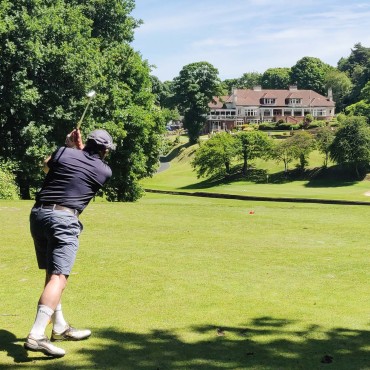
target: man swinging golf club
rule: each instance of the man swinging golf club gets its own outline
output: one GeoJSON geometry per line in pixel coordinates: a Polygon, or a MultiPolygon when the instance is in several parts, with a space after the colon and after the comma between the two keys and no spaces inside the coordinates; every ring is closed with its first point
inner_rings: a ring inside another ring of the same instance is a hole
{"type": "Polygon", "coordinates": [[[111,168],[103,161],[108,152],[115,149],[112,138],[107,131],[100,129],[91,132],[88,136],[85,147],[82,143],[80,130],[77,128],[67,135],[65,146],[57,149],[50,157],[45,160],[44,169],[47,174],[42,187],[36,197],[36,202],[31,211],[30,218],[30,229],[34,242],[36,255],[39,268],[46,270],[45,286],[38,302],[36,317],[33,325],[24,345],[27,350],[38,351],[53,357],[61,357],[65,355],[65,350],[52,344],[51,341],[73,340],[80,340],[88,338],[91,334],[91,330],[79,330],[70,326],[65,319],[62,312],[61,297],[75,260],[79,244],[78,239],[83,227],[78,217],[96,193],[112,175],[111,168]],[[46,327],[51,322],[53,326],[50,341],[45,334],[46,327]]]}

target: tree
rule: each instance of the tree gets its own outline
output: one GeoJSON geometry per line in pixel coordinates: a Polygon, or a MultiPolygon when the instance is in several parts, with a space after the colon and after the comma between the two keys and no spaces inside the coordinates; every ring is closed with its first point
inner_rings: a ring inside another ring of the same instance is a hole
{"type": "Polygon", "coordinates": [[[231,134],[224,132],[216,134],[204,143],[202,143],[195,153],[195,156],[191,164],[196,171],[198,177],[204,177],[216,174],[222,176],[229,175],[232,161],[236,154],[235,138],[231,134]]]}
{"type": "Polygon", "coordinates": [[[370,120],[370,104],[368,103],[364,100],[360,100],[360,101],[350,105],[345,108],[345,113],[349,116],[361,116],[367,118],[367,120],[370,120]]]}
{"type": "Polygon", "coordinates": [[[247,72],[249,73],[245,73],[238,79],[237,88],[246,89],[254,89],[252,88],[258,85],[261,85],[261,80],[262,76],[260,73],[256,72],[247,72]]]}
{"type": "Polygon", "coordinates": [[[268,156],[272,146],[272,142],[266,133],[259,131],[243,131],[235,134],[236,142],[236,153],[239,157],[243,159],[243,166],[242,171],[243,175],[246,175],[248,167],[248,161],[257,158],[267,157],[268,156]]]}
{"type": "Polygon", "coordinates": [[[305,89],[312,90],[318,93],[325,95],[325,77],[328,71],[334,69],[334,68],[323,62],[320,59],[312,57],[302,57],[291,69],[291,73],[290,80],[294,83],[301,89],[305,89]]]}
{"type": "Polygon", "coordinates": [[[329,70],[326,74],[324,78],[326,91],[331,87],[333,94],[333,99],[336,105],[336,111],[339,112],[343,111],[347,103],[353,87],[352,83],[350,79],[346,73],[336,70],[329,70]]]}
{"type": "Polygon", "coordinates": [[[288,170],[288,165],[296,158],[296,154],[295,147],[291,145],[291,143],[286,139],[275,142],[271,151],[271,158],[272,158],[278,162],[283,162],[284,164],[284,171],[286,175],[288,170]]]}
{"type": "Polygon", "coordinates": [[[298,132],[293,133],[295,134],[287,139],[288,144],[292,146],[295,158],[299,160],[299,169],[303,171],[308,163],[308,157],[310,153],[315,147],[315,140],[312,134],[306,131],[296,131],[298,132]]]}
{"type": "Polygon", "coordinates": [[[153,174],[157,163],[153,158],[159,155],[158,137],[164,128],[164,122],[160,123],[150,82],[150,67],[129,44],[133,39],[133,30],[141,24],[129,15],[134,6],[134,0],[108,0],[90,1],[82,0],[43,2],[36,0],[24,2],[3,0],[0,9],[1,24],[0,29],[0,96],[2,103],[0,107],[0,157],[14,159],[18,164],[17,178],[22,188],[22,197],[29,198],[29,184],[35,185],[37,181],[33,174],[37,172],[37,161],[23,161],[27,153],[35,153],[37,142],[30,142],[30,136],[34,141],[36,132],[45,133],[44,137],[50,149],[54,146],[63,143],[66,133],[72,130],[82,113],[86,103],[83,97],[91,88],[99,92],[84,122],[82,129],[84,134],[94,128],[103,126],[112,131],[115,140],[119,144],[113,157],[128,155],[124,173],[112,163],[113,174],[111,183],[116,185],[109,190],[111,200],[125,200],[124,196],[130,194],[127,199],[131,200],[137,197],[129,188],[139,189],[138,179],[153,174]],[[146,111],[145,126],[139,129],[130,122],[133,112],[146,111]],[[142,155],[146,155],[145,171],[141,166],[142,155]],[[147,145],[144,151],[140,146],[144,141],[147,145]],[[132,149],[129,154],[126,150],[126,146],[132,149]]]}
{"type": "Polygon", "coordinates": [[[290,68],[270,68],[265,71],[262,76],[261,81],[262,87],[265,89],[287,89],[290,83],[290,68]]]}
{"type": "Polygon", "coordinates": [[[356,43],[353,49],[351,49],[351,55],[347,58],[341,58],[338,63],[338,69],[348,75],[353,85],[353,88],[351,92],[350,99],[348,103],[355,103],[359,101],[360,97],[361,91],[366,84],[370,79],[370,48],[365,47],[360,44],[362,43],[356,43]]]}
{"type": "Polygon", "coordinates": [[[236,78],[232,79],[226,79],[222,81],[222,88],[224,91],[223,95],[230,95],[232,92],[233,88],[237,88],[238,84],[238,79],[236,78]]]}
{"type": "Polygon", "coordinates": [[[324,165],[325,169],[327,167],[330,153],[330,147],[334,139],[334,133],[330,127],[320,127],[317,131],[316,136],[316,140],[319,152],[320,151],[323,155],[324,153],[324,165]]]}
{"type": "Polygon", "coordinates": [[[258,85],[261,85],[261,80],[262,76],[260,73],[256,72],[248,72],[243,74],[240,78],[228,79],[222,81],[222,87],[224,91],[223,93],[224,95],[231,94],[233,89],[235,88],[242,89],[254,89],[252,88],[258,85]]]}
{"type": "Polygon", "coordinates": [[[330,158],[339,164],[346,165],[353,168],[358,178],[360,178],[360,173],[361,169],[366,169],[370,161],[370,128],[364,117],[348,117],[342,126],[338,130],[334,139],[330,147],[330,158]]]}
{"type": "Polygon", "coordinates": [[[219,96],[221,92],[221,82],[218,77],[218,70],[207,62],[198,62],[185,65],[180,72],[179,76],[174,79],[174,86],[175,98],[180,110],[184,117],[184,128],[188,130],[189,141],[192,145],[197,141],[204,126],[206,119],[206,115],[209,111],[208,105],[212,100],[214,96],[219,96]]]}

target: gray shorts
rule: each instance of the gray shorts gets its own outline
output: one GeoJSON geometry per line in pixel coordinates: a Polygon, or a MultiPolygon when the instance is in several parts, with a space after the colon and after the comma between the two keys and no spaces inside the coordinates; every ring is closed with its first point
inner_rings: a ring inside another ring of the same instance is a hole
{"type": "Polygon", "coordinates": [[[74,264],[79,244],[78,238],[83,228],[83,226],[76,216],[67,211],[48,209],[44,209],[39,207],[35,207],[31,209],[30,220],[30,229],[34,242],[38,265],[40,269],[45,269],[50,274],[58,274],[69,275],[74,264]]]}

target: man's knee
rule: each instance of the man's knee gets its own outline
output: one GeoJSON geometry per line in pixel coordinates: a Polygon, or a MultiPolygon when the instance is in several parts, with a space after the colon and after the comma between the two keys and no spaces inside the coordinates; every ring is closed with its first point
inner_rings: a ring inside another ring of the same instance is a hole
{"type": "Polygon", "coordinates": [[[55,284],[59,285],[60,289],[63,290],[64,290],[67,284],[67,282],[68,276],[61,274],[50,274],[48,280],[55,284]]]}

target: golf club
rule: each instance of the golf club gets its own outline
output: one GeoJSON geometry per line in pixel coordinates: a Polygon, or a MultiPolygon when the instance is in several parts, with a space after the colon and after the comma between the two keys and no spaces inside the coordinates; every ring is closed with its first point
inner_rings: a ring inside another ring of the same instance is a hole
{"type": "Polygon", "coordinates": [[[81,125],[88,108],[92,100],[96,95],[96,93],[93,89],[86,94],[88,101],[84,111],[81,117],[76,126],[76,129],[79,129],[81,125]]]}

